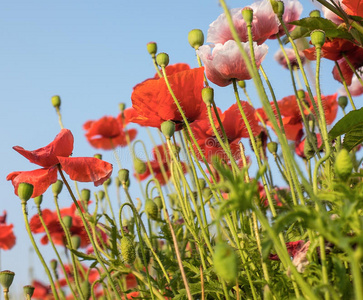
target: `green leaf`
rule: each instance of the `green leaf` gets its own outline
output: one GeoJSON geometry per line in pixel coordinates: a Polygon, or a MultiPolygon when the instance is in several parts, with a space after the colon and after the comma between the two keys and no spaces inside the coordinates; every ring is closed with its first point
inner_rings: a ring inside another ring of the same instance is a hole
{"type": "Polygon", "coordinates": [[[349,112],[349,113],[336,123],[329,133],[329,138],[332,140],[338,136],[345,135],[343,146],[349,151],[363,141],[363,107],[361,109],[349,112]]]}

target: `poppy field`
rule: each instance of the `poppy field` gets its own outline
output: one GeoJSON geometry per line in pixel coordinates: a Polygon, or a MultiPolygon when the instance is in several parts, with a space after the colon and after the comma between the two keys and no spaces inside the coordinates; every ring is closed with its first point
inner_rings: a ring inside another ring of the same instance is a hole
{"type": "MultiPolygon", "coordinates": [[[[363,113],[358,97],[363,94],[363,2],[356,0],[316,0],[317,8],[302,16],[304,0],[258,0],[244,7],[232,7],[220,0],[220,11],[206,32],[191,28],[186,37],[195,61],[171,63],[172,54],[159,49],[157,41],[145,42],[144,55],[149,58],[154,75],[134,83],[128,101],[118,103],[114,115],[103,114],[102,105],[94,107],[99,119],[81,115],[83,138],[67,127],[65,102],[62,95],[53,95],[48,103],[59,128],[48,142],[30,150],[20,137],[13,149],[24,164],[24,170],[13,170],[5,176],[21,211],[23,228],[43,276],[32,278],[23,288],[17,285],[15,272],[9,268],[0,270],[0,282],[5,300],[22,298],[35,300],[92,299],[220,299],[363,299],[363,173],[362,169],[363,113]],[[80,155],[76,149],[77,139],[85,138],[94,155],[80,155]],[[287,73],[288,80],[278,87],[274,86],[275,79],[287,73]],[[324,83],[332,81],[336,91],[326,95],[324,83]],[[267,67],[268,59],[275,59],[276,66],[273,72],[267,67]],[[279,49],[273,56],[269,55],[271,43],[279,49]],[[220,97],[220,90],[230,91],[220,97]]],[[[0,220],[0,251],[9,253],[19,242],[5,205],[0,220]]]]}

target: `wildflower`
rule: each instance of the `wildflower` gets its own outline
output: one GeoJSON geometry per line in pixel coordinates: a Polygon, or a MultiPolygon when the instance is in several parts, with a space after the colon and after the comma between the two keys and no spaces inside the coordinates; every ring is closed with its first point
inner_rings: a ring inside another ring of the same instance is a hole
{"type": "MultiPolygon", "coordinates": [[[[166,85],[164,78],[151,78],[135,86],[131,96],[132,104],[132,109],[124,115],[129,117],[131,122],[137,123],[143,126],[157,127],[159,128],[164,121],[172,120],[176,125],[176,130],[180,130],[183,125],[183,119],[166,85]]],[[[200,118],[205,116],[206,107],[201,96],[201,91],[204,86],[204,68],[199,68],[191,69],[187,64],[180,64],[169,69],[167,73],[169,82],[178,101],[183,110],[188,122],[192,122],[200,118]]]]}
{"type": "Polygon", "coordinates": [[[16,238],[13,232],[13,224],[6,224],[6,218],[7,214],[6,211],[3,211],[3,215],[1,216],[0,217],[0,249],[6,250],[10,250],[15,244],[16,240],[16,238]]]}
{"type": "Polygon", "coordinates": [[[338,2],[341,2],[345,7],[344,11],[345,10],[347,14],[357,16],[363,17],[363,5],[361,1],[359,0],[341,0],[338,2]]]}
{"type": "Polygon", "coordinates": [[[33,151],[28,151],[21,147],[17,146],[12,148],[25,157],[31,162],[43,167],[44,168],[31,171],[19,171],[10,173],[7,177],[7,180],[11,180],[14,187],[16,195],[20,183],[25,182],[33,185],[34,187],[32,198],[36,197],[42,194],[47,190],[49,186],[57,181],[57,165],[59,164],[72,180],[83,182],[94,182],[95,186],[101,185],[111,176],[112,170],[112,165],[106,162],[96,158],[86,157],[81,157],[75,158],[70,156],[73,150],[73,143],[74,139],[70,130],[63,128],[53,141],[48,145],[33,151]]]}
{"type": "Polygon", "coordinates": [[[133,141],[137,133],[136,129],[124,130],[125,126],[129,123],[129,120],[125,118],[121,112],[116,118],[109,116],[105,116],[100,119],[96,121],[88,121],[83,125],[83,129],[87,131],[85,135],[89,143],[94,147],[98,149],[102,149],[107,150],[113,149],[118,146],[124,147],[129,142],[133,141]]]}
{"type": "MultiPolygon", "coordinates": [[[[232,83],[232,79],[245,80],[252,78],[242,57],[236,42],[234,40],[230,40],[223,44],[207,45],[200,46],[197,52],[204,64],[206,69],[206,75],[209,80],[220,86],[226,86],[232,83]]],[[[254,42],[254,49],[257,67],[259,67],[267,54],[268,46],[264,44],[259,46],[254,42]]],[[[250,57],[250,48],[248,43],[242,43],[243,47],[250,57]]]]}
{"type": "MultiPolygon", "coordinates": [[[[342,23],[344,23],[344,20],[342,19],[333,12],[328,8],[324,6],[321,7],[324,17],[329,20],[330,20],[336,24],[339,25],[342,23]]],[[[335,0],[336,4],[339,5],[344,11],[348,8],[342,3],[342,0],[335,0]]]]}
{"type": "MultiPolygon", "coordinates": [[[[349,91],[352,96],[358,96],[362,94],[363,94],[363,87],[358,78],[356,75],[353,75],[351,83],[349,87],[348,88],[349,91]]],[[[347,95],[347,93],[344,87],[343,86],[337,91],[342,95],[347,95]]],[[[358,74],[362,74],[363,70],[363,68],[360,68],[357,70],[358,74]]],[[[362,76],[359,77],[362,79],[362,76]]]]}
{"type": "Polygon", "coordinates": [[[31,285],[35,288],[34,291],[32,298],[32,299],[37,300],[53,300],[54,298],[50,285],[46,285],[43,283],[37,280],[33,280],[31,285]]]}
{"type": "MultiPolygon", "coordinates": [[[[269,37],[277,33],[279,29],[279,25],[278,20],[273,10],[269,0],[253,2],[249,7],[253,10],[252,32],[253,40],[259,45],[266,41],[269,37]]],[[[215,21],[210,24],[207,35],[207,42],[216,44],[219,43],[223,44],[230,40],[234,40],[225,14],[223,12],[215,21]]],[[[248,40],[247,28],[241,12],[243,8],[235,8],[230,10],[233,23],[237,31],[239,37],[242,42],[247,42],[248,40]]]]}
{"type": "MultiPolygon", "coordinates": [[[[289,61],[292,68],[299,68],[299,67],[295,51],[293,49],[289,48],[284,48],[285,51],[289,61]]],[[[288,69],[288,67],[286,59],[281,49],[275,53],[274,58],[278,63],[286,69],[288,69]]],[[[303,52],[301,51],[299,51],[299,55],[302,62],[303,65],[305,62],[305,56],[303,52]]]]}
{"type": "MultiPolygon", "coordinates": [[[[306,243],[302,240],[297,240],[299,241],[288,242],[287,241],[286,246],[289,256],[293,258],[296,256],[303,247],[305,244],[306,243]]],[[[269,257],[270,260],[280,260],[280,259],[277,254],[270,254],[269,257]]]]}
{"type": "MultiPolygon", "coordinates": [[[[307,142],[306,137],[304,138],[297,138],[296,142],[295,143],[295,153],[302,158],[306,158],[306,154],[304,153],[305,143],[307,142]]],[[[323,142],[320,134],[316,134],[317,149],[320,149],[321,145],[322,147],[323,142]]],[[[301,129],[301,131],[301,137],[303,134],[301,129]]]]}

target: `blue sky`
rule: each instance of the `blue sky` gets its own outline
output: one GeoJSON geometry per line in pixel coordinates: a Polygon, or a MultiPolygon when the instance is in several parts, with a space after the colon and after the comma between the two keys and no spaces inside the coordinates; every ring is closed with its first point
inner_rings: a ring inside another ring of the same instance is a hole
{"type": "MultiPolygon", "coordinates": [[[[75,139],[74,156],[91,156],[99,151],[91,148],[86,141],[82,127],[85,121],[99,118],[105,115],[118,115],[118,102],[124,102],[131,107],[130,96],[134,85],[154,75],[155,71],[145,45],[151,41],[158,42],[158,51],[170,54],[170,63],[185,62],[197,68],[195,53],[186,40],[190,29],[199,28],[206,34],[210,23],[215,20],[222,11],[217,1],[121,1],[111,0],[107,1],[83,0],[77,1],[13,0],[0,3],[0,115],[1,135],[0,158],[0,187],[2,192],[0,211],[8,210],[8,222],[14,224],[18,243],[11,251],[1,252],[1,269],[10,269],[16,273],[15,284],[18,288],[30,283],[28,275],[30,243],[25,231],[20,202],[14,194],[12,185],[4,179],[11,171],[30,170],[37,168],[13,150],[12,146],[19,145],[31,150],[47,145],[56,136],[60,129],[55,111],[50,103],[51,96],[61,95],[64,126],[73,132],[75,139]]],[[[272,60],[277,47],[276,41],[269,41],[269,53],[263,64],[279,98],[292,94],[292,88],[287,82],[289,74],[272,60]]],[[[324,62],[322,78],[324,94],[334,93],[340,85],[331,78],[331,64],[324,62]]],[[[232,87],[223,88],[216,88],[216,103],[224,110],[234,103],[232,87]]],[[[233,8],[247,5],[253,1],[227,1],[228,6],[233,8]]],[[[45,278],[37,258],[33,255],[37,278],[45,278]]],[[[303,16],[307,16],[310,10],[315,8],[310,1],[301,1],[304,6],[303,16]]],[[[53,208],[52,195],[46,192],[43,207],[53,208]]],[[[60,203],[67,207],[71,200],[65,191],[61,194],[60,203]]],[[[102,152],[105,160],[117,165],[111,152],[102,152]]],[[[121,157],[127,162],[127,150],[119,150],[121,157]]],[[[35,213],[34,206],[29,202],[29,216],[35,213]]],[[[148,139],[141,128],[139,138],[148,139]]],[[[98,191],[91,184],[82,186],[98,191]]],[[[250,91],[254,95],[252,85],[250,91]]]]}

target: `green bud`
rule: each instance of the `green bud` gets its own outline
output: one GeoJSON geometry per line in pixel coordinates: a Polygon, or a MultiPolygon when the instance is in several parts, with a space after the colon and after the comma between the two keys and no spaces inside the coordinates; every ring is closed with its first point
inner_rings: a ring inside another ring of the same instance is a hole
{"type": "Polygon", "coordinates": [[[124,184],[129,180],[129,170],[125,169],[120,169],[118,173],[118,177],[121,183],[124,184]]]}
{"type": "Polygon", "coordinates": [[[58,265],[58,261],[56,259],[52,259],[50,262],[50,266],[53,271],[56,271],[58,265]]]}
{"type": "Polygon", "coordinates": [[[121,113],[123,113],[126,107],[126,104],[124,103],[119,103],[119,109],[121,113]]]}
{"type": "Polygon", "coordinates": [[[243,89],[246,88],[246,82],[244,80],[240,80],[236,83],[240,86],[239,87],[243,89]]]}
{"type": "Polygon", "coordinates": [[[317,138],[315,134],[312,134],[311,137],[311,139],[307,138],[306,137],[304,145],[304,149],[303,151],[305,156],[307,160],[310,160],[315,154],[315,149],[317,146],[317,138]]]}
{"type": "Polygon", "coordinates": [[[225,243],[219,243],[214,247],[213,263],[216,274],[228,283],[235,282],[237,277],[238,270],[237,267],[238,263],[237,261],[237,257],[232,247],[225,243]]]}
{"type": "Polygon", "coordinates": [[[121,238],[120,247],[121,253],[123,258],[125,262],[132,265],[136,258],[136,254],[135,247],[133,242],[129,237],[125,236],[121,238]]]}
{"type": "Polygon", "coordinates": [[[60,96],[56,95],[51,98],[51,102],[53,106],[53,107],[58,108],[59,108],[61,104],[61,100],[60,96]]]}
{"type": "Polygon", "coordinates": [[[284,12],[284,3],[282,1],[274,0],[270,0],[272,7],[274,12],[279,18],[283,16],[284,12]]]}
{"type": "Polygon", "coordinates": [[[34,201],[37,206],[40,206],[42,202],[43,198],[43,195],[41,195],[36,197],[35,196],[34,201]]]}
{"type": "Polygon", "coordinates": [[[175,123],[169,120],[168,121],[164,121],[161,125],[161,131],[167,139],[170,139],[173,135],[175,131],[175,123]]]}
{"type": "Polygon", "coordinates": [[[3,288],[3,289],[8,291],[13,281],[15,274],[14,272],[7,270],[5,270],[0,272],[0,284],[3,288]]]}
{"type": "Polygon", "coordinates": [[[204,44],[204,36],[203,32],[199,29],[194,29],[190,31],[188,35],[188,39],[190,46],[196,50],[201,46],[204,44]]]}
{"type": "Polygon", "coordinates": [[[348,103],[348,98],[345,96],[340,96],[338,99],[338,103],[340,107],[344,110],[346,107],[348,103]]]}
{"type": "Polygon", "coordinates": [[[159,213],[159,209],[156,203],[152,200],[151,199],[147,199],[145,203],[145,212],[149,219],[156,220],[158,219],[159,213]]]}
{"type": "Polygon", "coordinates": [[[169,58],[168,54],[164,53],[160,53],[156,56],[156,60],[157,64],[161,67],[166,67],[169,63],[169,58]]]}
{"type": "Polygon", "coordinates": [[[321,17],[321,14],[319,10],[314,10],[310,12],[309,16],[312,17],[321,17]]]}
{"type": "Polygon", "coordinates": [[[82,189],[81,192],[81,200],[87,203],[89,202],[91,193],[89,189],[82,189]]]}
{"type": "Polygon", "coordinates": [[[31,298],[33,295],[35,288],[36,287],[29,285],[27,285],[23,287],[23,291],[26,299],[31,299],[31,298]]]}
{"type": "Polygon", "coordinates": [[[157,44],[154,42],[150,42],[146,45],[148,53],[153,57],[155,57],[155,55],[157,52],[157,44]]]}
{"type": "Polygon", "coordinates": [[[162,210],[164,206],[163,207],[163,203],[162,200],[160,196],[156,196],[158,197],[154,197],[153,200],[156,204],[159,210],[162,210]]]}
{"type": "Polygon", "coordinates": [[[242,9],[242,14],[243,18],[245,21],[247,25],[251,25],[253,18],[253,11],[250,7],[246,7],[242,9]]]}
{"type": "Polygon", "coordinates": [[[101,191],[98,191],[98,199],[102,201],[105,197],[105,192],[103,190],[99,190],[101,191]]]}
{"type": "Polygon", "coordinates": [[[63,187],[63,182],[61,180],[57,180],[53,185],[52,183],[52,191],[54,196],[58,196],[61,192],[63,187]]]}
{"type": "Polygon", "coordinates": [[[202,89],[202,98],[204,102],[207,106],[210,106],[214,101],[214,89],[210,87],[206,87],[202,89]]]}
{"type": "Polygon", "coordinates": [[[91,286],[89,281],[88,280],[84,280],[81,284],[81,290],[84,297],[84,299],[89,299],[91,295],[91,286]]]}
{"type": "Polygon", "coordinates": [[[353,163],[351,158],[347,149],[343,148],[337,155],[335,160],[334,169],[336,174],[340,179],[344,181],[348,179],[352,172],[353,168],[353,163]]]}
{"type": "Polygon", "coordinates": [[[211,189],[208,187],[207,187],[203,189],[202,194],[203,192],[203,197],[207,199],[210,199],[208,198],[212,196],[212,194],[211,189]]]}
{"type": "Polygon", "coordinates": [[[109,178],[103,183],[107,185],[105,186],[110,186],[112,182],[112,180],[113,179],[109,178]]]}
{"type": "Polygon", "coordinates": [[[66,216],[62,217],[63,222],[65,226],[69,229],[72,227],[72,217],[70,216],[66,216]]]}
{"type": "Polygon", "coordinates": [[[147,168],[147,166],[145,162],[138,158],[135,158],[133,162],[134,167],[136,174],[144,174],[146,172],[147,168]]]}
{"type": "Polygon", "coordinates": [[[278,144],[275,142],[269,142],[267,145],[267,147],[270,153],[273,154],[277,153],[278,148],[278,144]]]}
{"type": "Polygon", "coordinates": [[[98,158],[98,159],[102,160],[102,154],[94,154],[94,158],[98,158]]]}
{"type": "Polygon", "coordinates": [[[305,91],[301,89],[297,91],[297,97],[301,100],[305,99],[305,91]]]}
{"type": "Polygon", "coordinates": [[[202,189],[206,188],[206,183],[205,179],[201,178],[198,178],[198,183],[201,190],[204,190],[202,189]]]}
{"type": "Polygon", "coordinates": [[[75,235],[71,237],[71,241],[72,243],[73,249],[77,249],[76,250],[80,247],[81,243],[81,239],[79,235],[75,235]]]}
{"type": "Polygon", "coordinates": [[[325,41],[325,32],[321,30],[313,30],[310,35],[311,39],[311,43],[316,47],[321,48],[323,45],[325,41]]]}
{"type": "Polygon", "coordinates": [[[18,194],[19,198],[23,201],[28,201],[31,197],[33,193],[33,189],[34,189],[33,185],[28,183],[20,183],[18,186],[18,194]]]}

